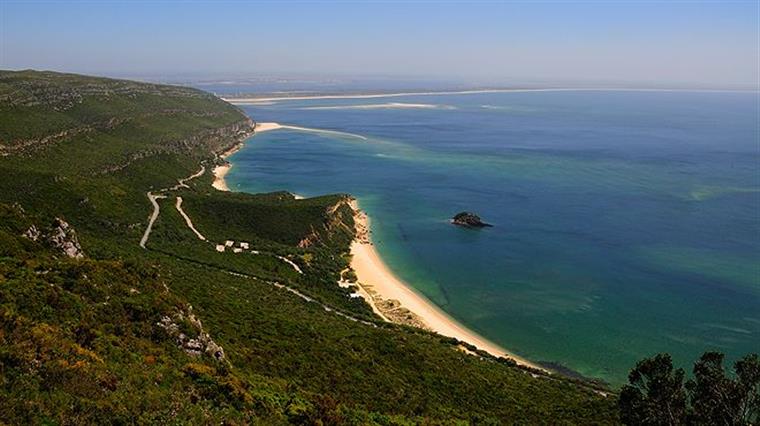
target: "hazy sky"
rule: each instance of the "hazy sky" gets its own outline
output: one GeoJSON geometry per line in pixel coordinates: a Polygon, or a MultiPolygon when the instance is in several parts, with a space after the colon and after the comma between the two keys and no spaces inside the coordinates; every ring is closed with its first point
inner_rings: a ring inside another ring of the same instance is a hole
{"type": "Polygon", "coordinates": [[[280,73],[362,75],[395,75],[461,79],[475,83],[532,81],[596,83],[629,82],[648,84],[692,84],[716,87],[758,87],[760,37],[758,0],[696,2],[696,1],[479,2],[380,2],[106,1],[33,1],[0,0],[0,67],[6,69],[34,68],[105,74],[275,74],[280,73]]]}

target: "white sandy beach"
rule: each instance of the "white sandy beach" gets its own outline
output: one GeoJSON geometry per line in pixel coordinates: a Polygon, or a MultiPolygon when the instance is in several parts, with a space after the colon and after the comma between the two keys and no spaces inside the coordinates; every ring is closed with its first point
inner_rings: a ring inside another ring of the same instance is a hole
{"type": "Polygon", "coordinates": [[[223,191],[229,191],[229,187],[227,185],[225,180],[225,176],[229,171],[231,167],[228,163],[227,165],[218,166],[213,169],[214,180],[213,181],[212,186],[218,190],[223,191]]]}
{"type": "Polygon", "coordinates": [[[260,122],[262,123],[257,123],[255,127],[255,133],[264,132],[268,131],[275,130],[282,128],[283,126],[278,123],[270,122],[260,122]]]}
{"type": "MultiPolygon", "coordinates": [[[[351,250],[352,257],[351,266],[357,274],[358,281],[365,290],[363,296],[371,293],[384,300],[396,300],[400,302],[401,306],[416,314],[428,328],[442,335],[455,338],[461,341],[469,343],[497,357],[508,357],[513,359],[519,364],[542,370],[546,369],[511,353],[460,324],[427,299],[413,291],[409,286],[396,277],[382,260],[374,247],[368,239],[362,239],[358,238],[352,243],[351,250]]],[[[369,229],[369,221],[365,214],[357,214],[356,219],[361,227],[369,229]]],[[[357,212],[359,207],[354,200],[351,204],[357,212]]],[[[374,300],[369,300],[374,310],[374,300]]]]}

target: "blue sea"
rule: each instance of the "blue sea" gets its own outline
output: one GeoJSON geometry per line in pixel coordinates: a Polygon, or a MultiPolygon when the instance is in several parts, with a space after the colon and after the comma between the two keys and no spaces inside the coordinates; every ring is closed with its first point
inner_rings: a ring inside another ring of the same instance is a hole
{"type": "Polygon", "coordinates": [[[337,131],[347,134],[312,132],[282,129],[256,135],[233,158],[228,183],[233,190],[256,192],[286,190],[305,196],[333,193],[352,193],[372,219],[373,239],[383,259],[395,273],[457,320],[489,339],[532,361],[558,363],[583,375],[621,385],[637,360],[661,352],[671,353],[678,365],[687,368],[706,349],[725,352],[730,362],[747,353],[760,351],[760,134],[758,93],[576,90],[395,97],[390,98],[287,100],[242,107],[254,120],[337,131]],[[459,211],[473,211],[495,227],[476,230],[457,228],[447,221],[459,211]]]}

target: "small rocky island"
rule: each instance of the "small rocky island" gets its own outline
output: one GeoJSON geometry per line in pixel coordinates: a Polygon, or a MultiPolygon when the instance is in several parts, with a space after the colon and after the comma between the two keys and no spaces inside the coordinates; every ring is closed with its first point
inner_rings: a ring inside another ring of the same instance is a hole
{"type": "Polygon", "coordinates": [[[455,225],[471,228],[475,228],[490,227],[494,225],[483,222],[479,216],[473,213],[469,212],[462,212],[457,214],[452,218],[451,223],[455,225]]]}

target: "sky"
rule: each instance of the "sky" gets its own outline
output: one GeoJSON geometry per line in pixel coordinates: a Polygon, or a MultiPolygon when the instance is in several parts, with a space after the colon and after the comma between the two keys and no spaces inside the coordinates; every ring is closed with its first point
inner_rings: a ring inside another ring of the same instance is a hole
{"type": "Polygon", "coordinates": [[[0,0],[0,69],[42,69],[106,75],[180,75],[215,76],[296,75],[385,76],[446,79],[482,84],[541,82],[548,84],[619,84],[693,86],[716,88],[758,88],[760,69],[760,8],[758,0],[738,1],[510,1],[506,2],[294,1],[247,2],[243,1],[70,1],[0,0]]]}

